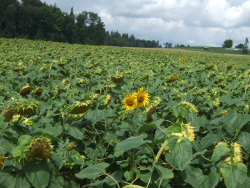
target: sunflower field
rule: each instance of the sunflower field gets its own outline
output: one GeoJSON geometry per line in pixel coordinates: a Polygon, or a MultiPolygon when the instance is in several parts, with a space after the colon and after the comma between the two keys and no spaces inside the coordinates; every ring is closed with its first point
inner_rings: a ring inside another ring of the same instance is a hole
{"type": "Polygon", "coordinates": [[[5,188],[80,188],[173,188],[177,187],[198,188],[249,188],[250,182],[250,56],[233,56],[218,54],[139,49],[71,44],[45,41],[36,41],[21,39],[10,39],[0,38],[0,187],[5,188]]]}

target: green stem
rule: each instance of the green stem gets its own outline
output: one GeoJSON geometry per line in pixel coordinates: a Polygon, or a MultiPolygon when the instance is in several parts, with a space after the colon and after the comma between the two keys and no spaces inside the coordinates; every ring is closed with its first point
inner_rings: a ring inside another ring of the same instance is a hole
{"type": "Polygon", "coordinates": [[[112,175],[106,174],[108,176],[115,182],[118,188],[120,188],[119,184],[118,183],[114,178],[115,177],[110,176],[112,175]]]}
{"type": "Polygon", "coordinates": [[[160,156],[167,146],[168,144],[168,139],[166,139],[164,143],[162,145],[156,156],[154,161],[155,163],[158,162],[160,156]]]}

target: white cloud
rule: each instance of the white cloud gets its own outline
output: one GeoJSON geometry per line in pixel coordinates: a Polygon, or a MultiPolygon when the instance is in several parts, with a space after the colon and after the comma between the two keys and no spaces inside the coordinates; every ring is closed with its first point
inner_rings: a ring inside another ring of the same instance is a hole
{"type": "Polygon", "coordinates": [[[126,33],[133,34],[138,38],[142,38],[152,40],[160,40],[161,43],[168,42],[181,44],[204,45],[208,46],[211,45],[221,46],[223,41],[230,38],[236,43],[243,43],[246,37],[250,37],[250,13],[250,0],[167,0],[97,0],[93,1],[85,0],[44,0],[49,4],[56,4],[62,11],[69,12],[72,5],[76,14],[78,14],[83,11],[91,11],[97,13],[105,24],[107,30],[117,30],[121,33],[126,33]]]}

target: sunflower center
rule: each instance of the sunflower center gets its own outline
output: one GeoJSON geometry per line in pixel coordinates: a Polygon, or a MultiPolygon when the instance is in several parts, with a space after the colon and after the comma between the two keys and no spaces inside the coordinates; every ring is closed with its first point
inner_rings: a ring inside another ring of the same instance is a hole
{"type": "Polygon", "coordinates": [[[145,95],[139,95],[137,98],[137,99],[139,103],[144,102],[145,97],[143,96],[145,95]]]}
{"type": "Polygon", "coordinates": [[[133,106],[134,104],[134,100],[132,99],[128,99],[127,102],[128,107],[129,106],[133,106]]]}

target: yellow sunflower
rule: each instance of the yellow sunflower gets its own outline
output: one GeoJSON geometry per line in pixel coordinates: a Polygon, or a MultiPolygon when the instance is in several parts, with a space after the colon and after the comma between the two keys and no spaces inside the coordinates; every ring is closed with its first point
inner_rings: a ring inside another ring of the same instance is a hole
{"type": "Polygon", "coordinates": [[[147,102],[148,104],[150,100],[149,99],[150,96],[147,92],[149,91],[144,91],[144,88],[143,87],[138,89],[138,93],[135,93],[135,95],[137,99],[137,107],[139,107],[146,106],[147,102]]]}
{"type": "Polygon", "coordinates": [[[126,110],[134,110],[136,108],[137,104],[137,100],[135,95],[134,94],[130,94],[131,95],[123,100],[124,106],[125,109],[126,107],[126,110]]]}

